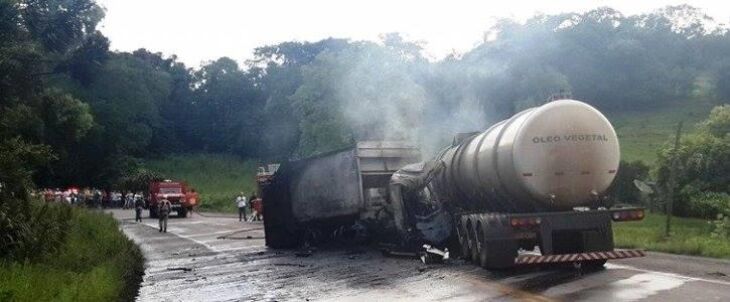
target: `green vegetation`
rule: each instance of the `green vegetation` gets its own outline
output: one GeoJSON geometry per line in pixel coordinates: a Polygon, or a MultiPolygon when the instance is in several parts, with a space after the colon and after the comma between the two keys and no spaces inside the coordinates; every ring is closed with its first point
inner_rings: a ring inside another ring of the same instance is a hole
{"type": "Polygon", "coordinates": [[[706,118],[713,106],[711,102],[703,101],[680,102],[655,110],[608,112],[607,116],[616,129],[620,142],[622,160],[633,161],[640,160],[647,164],[652,164],[656,159],[658,150],[675,134],[678,123],[684,121],[684,135],[696,133],[698,123],[706,118]]]}
{"type": "MultiPolygon", "coordinates": [[[[83,209],[71,209],[69,220],[67,224],[68,230],[59,246],[51,252],[35,255],[34,259],[23,262],[8,262],[0,263],[0,301],[133,301],[143,272],[143,259],[140,251],[136,245],[119,231],[117,222],[111,216],[83,209]]],[[[69,208],[63,205],[56,205],[52,208],[69,208]]]]}
{"type": "Polygon", "coordinates": [[[713,227],[707,220],[692,218],[672,218],[672,235],[668,238],[664,237],[665,216],[657,214],[648,214],[643,221],[615,223],[614,228],[615,246],[623,248],[639,248],[653,251],[720,258],[730,258],[730,240],[712,237],[713,227]]]}
{"type": "MultiPolygon", "coordinates": [[[[713,112],[714,122],[695,129],[694,123],[704,118],[713,104],[730,100],[730,34],[704,26],[712,20],[698,9],[685,5],[667,7],[646,14],[624,15],[606,6],[583,12],[539,15],[522,22],[504,19],[489,29],[491,38],[460,55],[433,62],[424,57],[421,45],[394,33],[383,35],[381,43],[332,38],[314,42],[286,42],[258,47],[245,66],[229,58],[218,58],[198,68],[188,68],[173,54],[165,55],[142,49],[131,52],[109,51],[110,41],[96,29],[105,12],[94,0],[0,0],[0,259],[3,263],[4,295],[33,299],[76,299],[77,293],[107,301],[129,290],[114,282],[134,280],[126,269],[137,253],[109,219],[83,212],[51,208],[34,203],[29,194],[37,187],[89,186],[103,189],[138,188],[159,175],[187,181],[200,191],[204,210],[234,211],[233,196],[254,191],[255,159],[281,161],[336,149],[355,140],[412,139],[428,144],[450,138],[454,133],[482,129],[525,108],[542,104],[552,94],[564,91],[609,113],[621,136],[624,160],[642,160],[651,165],[658,185],[663,187],[672,153],[662,146],[681,119],[692,134],[682,145],[679,200],[714,205],[725,204],[730,182],[730,107],[713,112]],[[170,155],[200,153],[229,155],[170,155]]],[[[643,240],[653,248],[706,255],[725,255],[696,228],[676,227],[677,236],[663,243],[654,235],[650,216],[647,227],[618,227],[621,240],[643,240]],[[650,234],[622,234],[631,231],[650,234]]],[[[624,199],[635,199],[631,191],[632,177],[648,175],[642,165],[633,163],[617,190],[624,199]]],[[[716,221],[716,234],[728,234],[730,220],[716,221]]],[[[687,215],[695,206],[678,203],[675,214],[687,215]]]]}
{"type": "Polygon", "coordinates": [[[721,213],[730,214],[730,202],[724,199],[730,191],[730,105],[724,105],[713,108],[707,119],[700,123],[696,134],[682,139],[677,150],[670,146],[666,146],[659,150],[654,172],[655,179],[660,187],[667,188],[672,181],[670,172],[673,160],[677,162],[677,171],[674,181],[676,185],[674,214],[680,216],[686,216],[704,218],[708,213],[702,209],[709,204],[725,205],[717,209],[721,213]],[[692,202],[701,202],[696,207],[692,202]],[[720,193],[712,196],[711,192],[720,193]]]}
{"type": "Polygon", "coordinates": [[[185,181],[199,192],[202,204],[199,210],[208,211],[234,212],[236,208],[233,201],[236,195],[243,191],[248,196],[255,191],[255,175],[257,166],[254,162],[242,160],[236,156],[215,154],[195,154],[191,155],[177,155],[169,156],[163,159],[149,161],[145,164],[147,168],[169,179],[185,181]]]}

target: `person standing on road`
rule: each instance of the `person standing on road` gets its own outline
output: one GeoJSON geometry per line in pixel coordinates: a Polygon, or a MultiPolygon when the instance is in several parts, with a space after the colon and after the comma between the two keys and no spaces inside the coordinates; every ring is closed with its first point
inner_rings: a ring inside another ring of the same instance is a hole
{"type": "Polygon", "coordinates": [[[252,211],[251,217],[250,221],[259,221],[263,220],[261,218],[263,211],[261,198],[259,198],[254,194],[252,194],[250,202],[252,211]]]}
{"type": "Polygon", "coordinates": [[[125,202],[124,207],[126,209],[132,208],[134,207],[136,203],[135,204],[134,194],[130,191],[126,194],[125,198],[125,202]]]}
{"type": "Polygon", "coordinates": [[[142,199],[137,199],[134,201],[135,215],[135,222],[142,222],[142,217],[141,219],[143,209],[144,207],[144,201],[143,203],[142,199]]]}
{"type": "Polygon", "coordinates": [[[241,192],[239,196],[235,199],[236,204],[237,204],[239,215],[239,221],[246,221],[247,219],[246,215],[247,199],[243,192],[241,192]]]}
{"type": "Polygon", "coordinates": [[[102,192],[97,189],[95,189],[93,195],[93,207],[99,209],[97,208],[101,208],[102,204],[102,192]]]}
{"type": "Polygon", "coordinates": [[[167,232],[167,225],[169,214],[171,210],[171,205],[170,201],[165,198],[164,195],[160,195],[158,204],[159,226],[159,232],[167,232]]]}

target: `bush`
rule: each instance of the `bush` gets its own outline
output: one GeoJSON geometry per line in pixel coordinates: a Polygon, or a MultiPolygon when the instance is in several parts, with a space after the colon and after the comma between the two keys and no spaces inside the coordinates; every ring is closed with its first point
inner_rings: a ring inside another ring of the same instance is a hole
{"type": "Polygon", "coordinates": [[[67,206],[43,203],[30,200],[26,201],[10,198],[0,202],[0,232],[2,236],[0,240],[0,258],[9,261],[35,261],[44,257],[49,254],[56,253],[65,240],[71,219],[71,208],[67,206]]]}
{"type": "MultiPolygon", "coordinates": [[[[46,208],[56,212],[63,208],[69,214],[66,226],[66,236],[54,250],[35,256],[32,261],[6,261],[0,265],[0,301],[112,301],[116,300],[127,301],[134,301],[143,270],[143,259],[139,248],[119,230],[117,222],[110,216],[97,212],[60,205],[56,205],[46,208]]],[[[49,217],[48,221],[59,221],[60,216],[53,218],[49,217]]]]}
{"type": "Polygon", "coordinates": [[[718,214],[717,218],[711,222],[714,228],[712,235],[713,238],[730,239],[730,216],[721,214],[718,214]]]}
{"type": "Polygon", "coordinates": [[[658,185],[663,188],[667,188],[670,181],[670,171],[674,158],[678,158],[678,166],[676,177],[677,191],[674,210],[674,215],[707,218],[714,218],[718,213],[717,209],[724,207],[716,203],[726,199],[726,195],[716,195],[723,193],[730,193],[730,135],[728,131],[730,123],[730,106],[719,106],[712,110],[711,116],[700,124],[700,133],[682,140],[680,147],[675,154],[673,145],[669,142],[659,151],[655,173],[658,185]],[[707,195],[702,192],[719,192],[707,195]]]}
{"type": "Polygon", "coordinates": [[[726,193],[708,192],[700,192],[702,193],[697,193],[689,198],[689,202],[687,204],[687,210],[684,214],[688,216],[707,219],[714,219],[721,214],[727,214],[730,210],[730,195],[726,193]]]}

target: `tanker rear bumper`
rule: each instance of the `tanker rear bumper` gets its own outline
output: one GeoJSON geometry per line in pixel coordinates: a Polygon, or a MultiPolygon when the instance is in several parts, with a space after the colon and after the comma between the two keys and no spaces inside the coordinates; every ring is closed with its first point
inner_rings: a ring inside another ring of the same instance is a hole
{"type": "Polygon", "coordinates": [[[614,250],[612,251],[593,252],[565,254],[549,255],[543,255],[528,253],[518,255],[515,259],[515,265],[529,265],[553,263],[570,263],[588,261],[607,260],[633,258],[646,256],[643,250],[614,250]]]}
{"type": "Polygon", "coordinates": [[[572,262],[602,264],[605,260],[638,257],[644,256],[643,251],[633,250],[614,250],[612,222],[639,220],[643,218],[643,208],[625,208],[538,213],[478,213],[461,215],[457,221],[456,232],[462,254],[465,258],[486,268],[505,268],[517,265],[530,264],[572,262]],[[532,252],[539,251],[539,255],[532,252]]]}

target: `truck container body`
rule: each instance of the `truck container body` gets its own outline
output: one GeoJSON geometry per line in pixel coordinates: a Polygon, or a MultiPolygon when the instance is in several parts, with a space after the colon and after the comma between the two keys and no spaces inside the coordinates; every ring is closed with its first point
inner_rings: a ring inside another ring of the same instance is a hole
{"type": "Polygon", "coordinates": [[[336,226],[350,224],[384,207],[384,199],[391,176],[395,171],[406,164],[420,160],[420,155],[415,147],[406,143],[383,141],[378,142],[362,141],[353,147],[283,164],[279,166],[272,178],[265,178],[265,184],[262,188],[264,204],[264,221],[267,245],[274,247],[289,247],[299,244],[309,236],[317,236],[330,231],[327,226],[336,226]]]}

